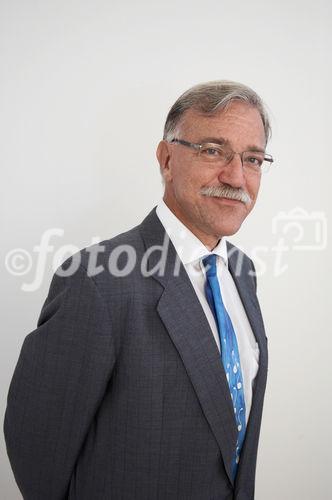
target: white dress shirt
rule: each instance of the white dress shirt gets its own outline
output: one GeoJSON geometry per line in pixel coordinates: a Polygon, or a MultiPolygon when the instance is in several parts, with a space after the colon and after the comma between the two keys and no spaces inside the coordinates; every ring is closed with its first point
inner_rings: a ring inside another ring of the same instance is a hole
{"type": "Polygon", "coordinates": [[[187,272],[211,328],[216,343],[220,352],[220,344],[218,331],[214,316],[205,297],[204,287],[206,278],[202,258],[212,253],[217,254],[217,273],[222,292],[223,302],[232,322],[237,339],[243,379],[246,410],[246,419],[248,423],[252,400],[252,392],[255,378],[258,370],[259,354],[259,348],[254,336],[241,300],[232,277],[228,269],[228,262],[226,242],[225,238],[221,238],[212,252],[179,220],[167,206],[163,200],[157,206],[156,213],[167,233],[179,257],[187,272]]]}

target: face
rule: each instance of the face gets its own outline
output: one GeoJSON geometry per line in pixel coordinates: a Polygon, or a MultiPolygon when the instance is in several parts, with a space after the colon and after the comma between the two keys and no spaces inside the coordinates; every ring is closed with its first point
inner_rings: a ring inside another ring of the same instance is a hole
{"type": "MultiPolygon", "coordinates": [[[[243,169],[240,155],[235,155],[228,164],[212,168],[208,167],[194,149],[177,144],[170,144],[162,140],[158,147],[157,154],[165,183],[164,201],[172,211],[209,249],[213,248],[221,237],[231,235],[238,231],[242,223],[254,206],[259,190],[261,173],[247,171],[243,169]],[[244,189],[252,200],[248,204],[231,199],[205,196],[199,193],[201,189],[213,186],[225,186],[244,189]]],[[[222,141],[227,141],[227,145],[234,151],[239,152],[247,151],[255,148],[264,150],[266,145],[264,129],[261,117],[257,109],[241,101],[233,101],[226,110],[222,110],[213,116],[205,116],[193,110],[186,111],[181,121],[177,137],[193,143],[212,142],[209,138],[217,138],[222,141]]]]}

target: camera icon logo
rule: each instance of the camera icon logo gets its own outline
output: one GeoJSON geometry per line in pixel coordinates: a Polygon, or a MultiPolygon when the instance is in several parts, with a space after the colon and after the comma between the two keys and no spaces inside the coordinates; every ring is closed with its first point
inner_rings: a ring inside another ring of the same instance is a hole
{"type": "Polygon", "coordinates": [[[300,207],[296,207],[288,212],[279,212],[272,220],[272,234],[283,236],[288,244],[290,249],[303,251],[314,250],[324,250],[327,246],[327,219],[324,212],[312,212],[310,213],[300,207]]]}

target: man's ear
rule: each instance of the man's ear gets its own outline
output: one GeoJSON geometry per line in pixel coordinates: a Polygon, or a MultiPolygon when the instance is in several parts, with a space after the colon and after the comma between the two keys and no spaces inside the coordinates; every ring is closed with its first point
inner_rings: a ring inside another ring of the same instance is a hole
{"type": "Polygon", "coordinates": [[[171,174],[169,162],[170,164],[170,153],[169,144],[167,141],[163,140],[158,144],[156,155],[160,166],[160,170],[164,180],[170,180],[170,178],[171,174]]]}

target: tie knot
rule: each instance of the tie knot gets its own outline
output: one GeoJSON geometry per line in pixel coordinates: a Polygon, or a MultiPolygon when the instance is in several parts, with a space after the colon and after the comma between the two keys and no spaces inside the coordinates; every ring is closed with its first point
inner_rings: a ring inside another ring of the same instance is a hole
{"type": "Polygon", "coordinates": [[[216,254],[210,254],[202,259],[202,262],[204,267],[206,271],[206,275],[208,278],[214,276],[216,276],[216,254]]]}

